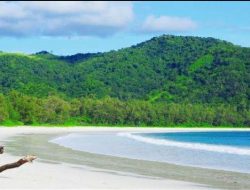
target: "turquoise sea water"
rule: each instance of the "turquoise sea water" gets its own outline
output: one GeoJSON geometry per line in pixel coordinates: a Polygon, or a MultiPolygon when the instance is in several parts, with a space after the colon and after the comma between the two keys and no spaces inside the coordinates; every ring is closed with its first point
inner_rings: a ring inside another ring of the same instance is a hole
{"type": "Polygon", "coordinates": [[[161,139],[177,141],[182,142],[201,143],[206,144],[217,145],[221,145],[237,147],[242,148],[250,148],[250,131],[241,131],[229,132],[225,131],[213,132],[209,131],[211,132],[188,132],[168,133],[157,133],[139,134],[146,137],[151,137],[157,139],[161,139]]]}
{"type": "Polygon", "coordinates": [[[200,167],[241,172],[246,173],[250,173],[250,131],[219,131],[214,132],[180,132],[158,133],[115,133],[93,134],[85,135],[87,134],[75,133],[54,139],[51,142],[80,151],[84,151],[94,153],[128,158],[171,163],[181,165],[200,167]]]}

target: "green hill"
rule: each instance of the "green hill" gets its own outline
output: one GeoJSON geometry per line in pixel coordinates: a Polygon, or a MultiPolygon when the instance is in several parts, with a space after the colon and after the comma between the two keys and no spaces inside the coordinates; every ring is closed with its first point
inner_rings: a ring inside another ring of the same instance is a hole
{"type": "Polygon", "coordinates": [[[154,105],[175,104],[181,104],[185,105],[192,104],[207,105],[211,106],[224,105],[232,106],[238,112],[244,112],[244,119],[249,114],[250,96],[250,48],[240,47],[228,42],[212,38],[190,37],[163,35],[130,47],[104,53],[86,54],[79,54],[68,56],[56,56],[45,51],[30,55],[0,52],[0,91],[4,96],[8,96],[14,90],[18,93],[34,98],[38,98],[45,99],[49,96],[56,96],[68,101],[75,99],[85,98],[86,99],[90,97],[102,100],[108,97],[115,98],[120,102],[141,101],[154,105]]]}

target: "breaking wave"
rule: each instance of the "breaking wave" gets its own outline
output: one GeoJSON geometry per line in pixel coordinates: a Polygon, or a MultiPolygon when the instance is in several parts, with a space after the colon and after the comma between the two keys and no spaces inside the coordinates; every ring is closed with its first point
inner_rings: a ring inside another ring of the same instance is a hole
{"type": "Polygon", "coordinates": [[[153,138],[141,136],[141,135],[133,133],[118,133],[118,136],[121,136],[136,140],[142,142],[156,145],[169,146],[182,148],[189,149],[199,150],[206,151],[210,151],[214,152],[223,153],[233,154],[250,156],[250,149],[239,148],[230,146],[218,145],[212,145],[200,143],[181,142],[169,140],[153,138]]]}

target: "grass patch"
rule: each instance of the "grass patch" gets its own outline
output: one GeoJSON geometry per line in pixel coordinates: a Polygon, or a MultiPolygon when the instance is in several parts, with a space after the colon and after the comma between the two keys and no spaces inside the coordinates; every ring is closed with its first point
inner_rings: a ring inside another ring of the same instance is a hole
{"type": "Polygon", "coordinates": [[[209,55],[202,56],[202,57],[197,60],[189,67],[189,71],[192,72],[194,72],[205,65],[208,65],[212,63],[213,61],[213,56],[209,54],[209,55]]]}
{"type": "Polygon", "coordinates": [[[24,125],[22,122],[18,121],[7,120],[0,123],[1,126],[9,127],[13,127],[20,126],[24,125]]]}

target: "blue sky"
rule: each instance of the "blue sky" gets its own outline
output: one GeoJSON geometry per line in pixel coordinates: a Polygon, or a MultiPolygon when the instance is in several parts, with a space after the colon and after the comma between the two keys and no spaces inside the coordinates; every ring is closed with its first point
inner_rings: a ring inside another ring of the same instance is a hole
{"type": "Polygon", "coordinates": [[[58,2],[0,2],[0,50],[8,52],[19,52],[32,53],[44,50],[51,51],[55,54],[66,55],[77,53],[100,52],[127,47],[141,42],[162,34],[167,34],[210,37],[213,37],[229,41],[242,46],[250,47],[250,6],[250,2],[163,2],[155,2],[150,2],[58,2]]]}

